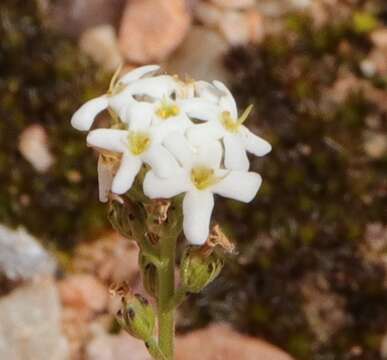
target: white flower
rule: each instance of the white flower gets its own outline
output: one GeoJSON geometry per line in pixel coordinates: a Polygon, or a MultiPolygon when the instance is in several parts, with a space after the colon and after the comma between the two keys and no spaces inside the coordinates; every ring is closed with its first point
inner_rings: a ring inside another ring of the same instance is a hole
{"type": "Polygon", "coordinates": [[[101,149],[122,154],[121,162],[116,174],[112,183],[112,192],[118,194],[122,194],[128,191],[131,187],[136,176],[140,170],[143,163],[148,164],[157,175],[162,178],[173,175],[178,168],[178,164],[172,155],[161,145],[158,131],[150,126],[151,121],[151,117],[149,116],[144,118],[142,122],[138,122],[127,130],[109,129],[97,129],[90,132],[87,137],[87,143],[91,146],[101,149]]]}
{"type": "Polygon", "coordinates": [[[187,135],[193,144],[198,144],[202,143],[203,139],[218,139],[223,141],[225,152],[224,160],[226,169],[241,170],[248,170],[249,166],[249,161],[247,157],[246,151],[258,156],[262,156],[271,151],[271,145],[267,142],[247,129],[243,124],[249,114],[251,107],[249,107],[239,119],[235,99],[225,85],[218,81],[214,81],[214,87],[212,90],[209,83],[202,84],[202,93],[206,94],[205,97],[208,101],[207,106],[202,108],[199,118],[207,122],[196,126],[189,130],[187,135]],[[214,99],[216,92],[220,93],[218,104],[215,104],[214,99]]]}
{"type": "Polygon", "coordinates": [[[82,131],[86,131],[90,129],[97,115],[101,112],[109,107],[113,108],[118,114],[121,107],[127,103],[127,100],[131,100],[123,90],[131,83],[143,77],[143,76],[152,74],[159,69],[159,65],[149,65],[134,69],[125,75],[116,83],[116,78],[120,69],[119,68],[113,77],[108,92],[101,96],[88,101],[77,110],[72,117],[71,122],[72,126],[78,130],[82,131]]]}
{"type": "Polygon", "coordinates": [[[250,202],[255,196],[261,184],[261,178],[259,174],[251,172],[228,170],[221,169],[223,151],[219,141],[212,141],[195,148],[190,145],[184,136],[174,133],[164,140],[165,147],[177,158],[181,166],[172,176],[165,178],[160,178],[153,169],[148,172],[144,180],[144,193],[150,198],[169,198],[185,192],[183,203],[183,228],[187,239],[191,244],[201,245],[208,239],[210,220],[214,205],[214,194],[215,194],[245,202],[250,202]]]}

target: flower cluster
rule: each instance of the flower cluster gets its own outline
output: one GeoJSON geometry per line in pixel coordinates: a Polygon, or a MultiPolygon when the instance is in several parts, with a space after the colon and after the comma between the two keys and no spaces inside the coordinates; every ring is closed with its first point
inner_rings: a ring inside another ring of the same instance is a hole
{"type": "Polygon", "coordinates": [[[144,194],[151,199],[160,198],[170,198],[184,192],[183,209],[183,227],[186,238],[191,244],[200,245],[206,241],[209,235],[210,220],[214,205],[214,194],[244,202],[250,202],[255,196],[262,181],[260,175],[249,171],[249,161],[246,152],[259,156],[263,156],[272,150],[270,144],[247,129],[244,124],[252,108],[249,108],[239,117],[235,99],[225,85],[217,80],[212,83],[201,81],[183,81],[173,76],[156,74],[159,68],[156,64],[138,68],[128,73],[119,79],[114,75],[108,93],[87,102],[73,115],[71,122],[77,130],[89,131],[97,115],[107,108],[116,121],[111,128],[92,129],[87,136],[87,143],[103,153],[119,158],[120,164],[114,171],[110,191],[116,194],[123,194],[130,190],[136,176],[145,163],[147,171],[143,183],[144,194]]]}

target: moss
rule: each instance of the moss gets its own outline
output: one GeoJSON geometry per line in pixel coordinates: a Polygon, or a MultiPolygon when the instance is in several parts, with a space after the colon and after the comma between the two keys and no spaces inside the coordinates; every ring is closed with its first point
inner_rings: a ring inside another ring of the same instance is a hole
{"type": "MultiPolygon", "coordinates": [[[[373,49],[366,34],[353,28],[352,20],[345,20],[316,30],[304,15],[295,14],[290,17],[290,31],[267,39],[260,47],[233,49],[226,58],[226,65],[234,76],[233,90],[241,109],[253,102],[256,110],[249,125],[258,127],[265,138],[273,144],[273,152],[263,159],[252,159],[252,168],[262,174],[264,181],[262,189],[252,204],[235,206],[233,202],[222,200],[216,211],[217,220],[228,225],[239,245],[239,262],[229,263],[221,279],[202,295],[188,303],[184,326],[196,326],[212,319],[226,319],[242,330],[258,336],[262,336],[286,349],[298,359],[333,358],[344,359],[356,345],[361,349],[361,359],[378,359],[376,334],[387,332],[387,314],[384,306],[387,296],[384,286],[386,274],[382,262],[372,262],[361,253],[361,246],[366,225],[375,221],[387,224],[387,216],[382,206],[387,199],[385,188],[387,165],[386,159],[376,161],[368,157],[363,148],[364,135],[369,130],[366,117],[384,118],[385,114],[382,105],[368,100],[364,93],[354,90],[344,101],[326,101],[332,98],[331,89],[343,71],[359,77],[359,62],[373,49]],[[321,343],[304,315],[303,280],[307,275],[318,271],[326,278],[332,292],[344,300],[346,318],[351,319],[325,343],[321,343]],[[190,316],[193,302],[199,311],[190,316]],[[347,43],[344,55],[342,43],[347,43]]],[[[381,123],[379,131],[386,132],[386,125],[381,123]]]]}
{"type": "Polygon", "coordinates": [[[48,241],[52,241],[60,247],[71,247],[80,236],[97,230],[105,225],[105,216],[103,207],[97,203],[96,168],[91,151],[86,148],[83,135],[70,128],[69,121],[72,114],[82,102],[103,92],[108,79],[90,61],[78,52],[77,46],[44,26],[44,19],[35,1],[5,0],[0,3],[0,151],[0,162],[2,171],[0,183],[0,222],[15,226],[21,224],[33,233],[48,241]],[[26,160],[22,158],[18,150],[18,138],[23,130],[30,124],[41,124],[47,130],[51,149],[55,159],[55,165],[45,174],[38,174],[26,160]]]}

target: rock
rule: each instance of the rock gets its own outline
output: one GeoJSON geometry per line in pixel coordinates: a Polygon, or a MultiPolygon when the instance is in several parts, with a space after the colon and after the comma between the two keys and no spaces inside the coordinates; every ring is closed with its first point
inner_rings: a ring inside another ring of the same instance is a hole
{"type": "Polygon", "coordinates": [[[387,28],[385,27],[373,31],[370,35],[370,38],[374,45],[378,47],[387,48],[387,28]]]}
{"type": "Polygon", "coordinates": [[[223,35],[231,46],[237,46],[244,45],[248,43],[250,38],[250,29],[245,14],[237,11],[229,11],[224,14],[222,21],[219,23],[219,27],[223,35]]]}
{"type": "Polygon", "coordinates": [[[152,360],[151,356],[148,353],[142,341],[136,339],[125,333],[122,333],[118,336],[102,334],[91,340],[86,349],[86,360],[152,360]]]}
{"type": "Polygon", "coordinates": [[[385,133],[375,132],[368,132],[365,134],[364,149],[365,151],[371,158],[378,159],[382,157],[387,154],[387,138],[385,133]]]}
{"type": "Polygon", "coordinates": [[[61,360],[65,360],[69,359],[67,341],[61,332],[60,313],[60,307],[59,300],[56,288],[52,280],[46,279],[20,287],[7,296],[0,300],[0,358],[10,360],[36,360],[40,359],[61,360]]]}
{"type": "Polygon", "coordinates": [[[108,71],[114,72],[119,66],[123,60],[118,47],[117,37],[113,26],[109,25],[99,25],[101,26],[94,27],[87,30],[81,35],[79,43],[81,50],[91,57],[95,62],[99,64],[108,71]]]}
{"type": "Polygon", "coordinates": [[[228,83],[230,75],[224,67],[222,63],[224,55],[229,48],[227,42],[217,32],[198,26],[192,28],[183,44],[170,59],[165,66],[167,71],[173,74],[177,74],[183,77],[187,76],[197,79],[211,81],[215,79],[228,83]]]}
{"type": "Polygon", "coordinates": [[[36,124],[30,126],[23,130],[20,136],[19,141],[19,150],[24,158],[33,166],[36,171],[43,173],[47,171],[51,166],[54,162],[54,158],[49,149],[48,142],[48,137],[45,129],[40,125],[36,124]]]}
{"type": "Polygon", "coordinates": [[[249,40],[250,42],[255,44],[260,43],[263,41],[265,34],[264,22],[264,18],[260,12],[259,12],[255,9],[251,9],[246,12],[246,22],[248,23],[249,29],[249,40]]]}
{"type": "Polygon", "coordinates": [[[47,17],[50,23],[53,27],[70,36],[77,37],[87,29],[98,25],[107,24],[116,24],[120,18],[125,0],[64,0],[54,2],[47,17]]]}
{"type": "Polygon", "coordinates": [[[217,27],[221,21],[225,10],[223,10],[213,4],[208,2],[200,1],[194,9],[194,15],[195,19],[199,21],[202,24],[209,27],[217,27]]]}
{"type": "Polygon", "coordinates": [[[21,228],[14,230],[8,228],[0,224],[0,275],[11,282],[17,282],[29,280],[42,276],[51,275],[55,273],[56,269],[56,263],[53,257],[48,254],[35,238],[28,234],[25,230],[21,228]]]}
{"type": "Polygon", "coordinates": [[[191,17],[188,9],[184,0],[129,0],[127,4],[120,27],[119,36],[119,46],[125,58],[131,62],[142,64],[153,62],[158,62],[164,59],[176,49],[183,40],[186,35],[190,25],[191,17]]]}
{"type": "Polygon", "coordinates": [[[215,324],[204,329],[195,331],[186,335],[178,337],[176,347],[176,360],[194,360],[198,359],[205,360],[232,360],[236,359],[241,360],[255,360],[259,359],[266,360],[292,360],[290,356],[281,350],[259,339],[237,333],[228,326],[220,324],[215,324]]]}
{"type": "Polygon", "coordinates": [[[244,9],[252,7],[255,5],[255,0],[210,0],[212,3],[220,7],[226,8],[239,9],[244,9]]]}
{"type": "Polygon", "coordinates": [[[127,282],[130,286],[139,278],[138,255],[138,247],[134,242],[124,238],[116,233],[111,233],[92,242],[82,244],[76,248],[73,258],[73,267],[76,272],[84,273],[84,272],[93,274],[102,282],[108,286],[112,283],[118,283],[127,282]]]}
{"type": "Polygon", "coordinates": [[[87,318],[91,318],[95,314],[103,311],[107,307],[108,297],[108,289],[99,282],[96,278],[91,275],[85,274],[72,274],[58,283],[62,304],[67,307],[71,307],[87,318]]]}

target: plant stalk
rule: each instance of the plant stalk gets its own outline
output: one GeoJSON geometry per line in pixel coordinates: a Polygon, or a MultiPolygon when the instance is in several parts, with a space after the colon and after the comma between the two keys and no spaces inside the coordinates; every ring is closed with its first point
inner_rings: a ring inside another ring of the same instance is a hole
{"type": "Polygon", "coordinates": [[[174,345],[175,327],[174,316],[175,308],[169,306],[170,300],[174,297],[175,289],[175,275],[174,277],[175,267],[176,237],[174,236],[170,236],[168,237],[160,238],[160,257],[163,265],[158,268],[158,322],[159,332],[158,345],[167,360],[174,360],[174,345]]]}

